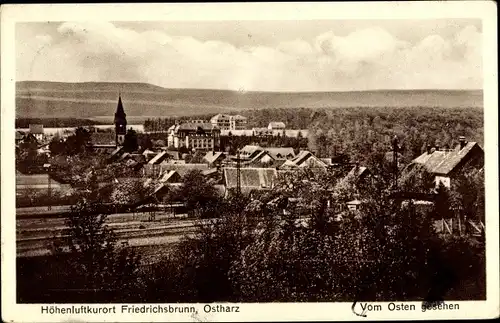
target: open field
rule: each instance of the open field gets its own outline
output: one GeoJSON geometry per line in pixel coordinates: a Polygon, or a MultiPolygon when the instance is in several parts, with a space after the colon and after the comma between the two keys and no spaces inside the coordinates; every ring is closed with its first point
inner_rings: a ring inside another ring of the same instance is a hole
{"type": "Polygon", "coordinates": [[[17,83],[16,98],[16,114],[18,118],[35,117],[50,117],[97,118],[98,121],[109,122],[108,118],[115,111],[118,94],[120,90],[128,118],[133,117],[133,123],[143,122],[139,116],[184,116],[224,112],[229,113],[247,109],[304,107],[309,108],[370,107],[479,107],[483,106],[482,91],[426,90],[399,91],[389,90],[354,92],[298,92],[294,93],[276,92],[240,92],[224,90],[190,89],[167,89],[149,84],[137,83],[67,83],[26,81],[17,83]]]}

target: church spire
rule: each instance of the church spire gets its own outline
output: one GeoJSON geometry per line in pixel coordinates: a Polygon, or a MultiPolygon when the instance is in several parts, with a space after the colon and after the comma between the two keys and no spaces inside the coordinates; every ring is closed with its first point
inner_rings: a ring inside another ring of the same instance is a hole
{"type": "Polygon", "coordinates": [[[115,124],[117,120],[118,119],[124,119],[126,118],[126,114],[123,107],[121,96],[121,94],[119,94],[119,98],[117,108],[115,115],[115,124]]]}
{"type": "Polygon", "coordinates": [[[115,124],[115,140],[117,145],[122,145],[124,141],[126,132],[127,122],[126,118],[126,114],[124,110],[122,101],[121,97],[121,93],[119,93],[119,97],[117,107],[115,114],[114,122],[115,124]]]}

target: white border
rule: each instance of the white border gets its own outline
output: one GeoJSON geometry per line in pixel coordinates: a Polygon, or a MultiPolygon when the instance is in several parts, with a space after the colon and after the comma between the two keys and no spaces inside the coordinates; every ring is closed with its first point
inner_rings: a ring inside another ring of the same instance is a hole
{"type": "Polygon", "coordinates": [[[2,286],[2,317],[3,321],[28,322],[83,321],[93,322],[130,321],[234,321],[351,320],[366,319],[353,314],[350,303],[302,303],[240,304],[240,313],[204,314],[202,305],[197,306],[200,315],[194,317],[186,314],[132,315],[83,315],[71,317],[62,315],[40,315],[40,305],[15,304],[15,208],[14,147],[15,91],[15,72],[14,27],[16,22],[97,20],[106,21],[164,21],[273,20],[352,19],[428,19],[451,18],[482,18],[483,26],[484,111],[486,189],[487,301],[458,302],[460,311],[429,311],[422,314],[419,302],[413,302],[418,310],[414,312],[369,312],[367,319],[403,320],[408,319],[492,318],[499,316],[499,280],[498,243],[499,239],[498,176],[498,84],[496,3],[491,1],[417,2],[316,3],[240,3],[206,4],[156,4],[28,5],[5,5],[1,7],[1,153],[2,195],[1,204],[2,224],[1,228],[2,286]]]}

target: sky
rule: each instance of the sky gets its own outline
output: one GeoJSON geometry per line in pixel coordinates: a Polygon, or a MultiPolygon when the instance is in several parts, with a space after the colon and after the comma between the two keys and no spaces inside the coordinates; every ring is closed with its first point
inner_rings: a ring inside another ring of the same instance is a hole
{"type": "Polygon", "coordinates": [[[218,21],[196,22],[190,21],[148,22],[78,22],[16,23],[16,76],[18,81],[29,80],[71,82],[106,81],[113,82],[145,82],[169,88],[197,88],[254,91],[354,91],[381,89],[482,89],[482,28],[480,20],[460,19],[402,20],[312,20],[290,21],[218,21]]]}

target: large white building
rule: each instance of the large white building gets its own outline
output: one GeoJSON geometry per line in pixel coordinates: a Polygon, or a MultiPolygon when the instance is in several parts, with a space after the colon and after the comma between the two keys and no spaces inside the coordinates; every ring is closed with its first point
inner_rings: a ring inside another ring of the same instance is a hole
{"type": "Polygon", "coordinates": [[[168,133],[168,147],[180,148],[183,147],[196,150],[213,150],[219,147],[220,141],[220,129],[212,124],[208,123],[193,123],[189,122],[174,125],[169,128],[168,133]]]}
{"type": "Polygon", "coordinates": [[[234,115],[218,114],[211,118],[210,123],[215,126],[222,130],[242,130],[246,128],[247,122],[247,118],[243,116],[239,115],[234,115]]]}

